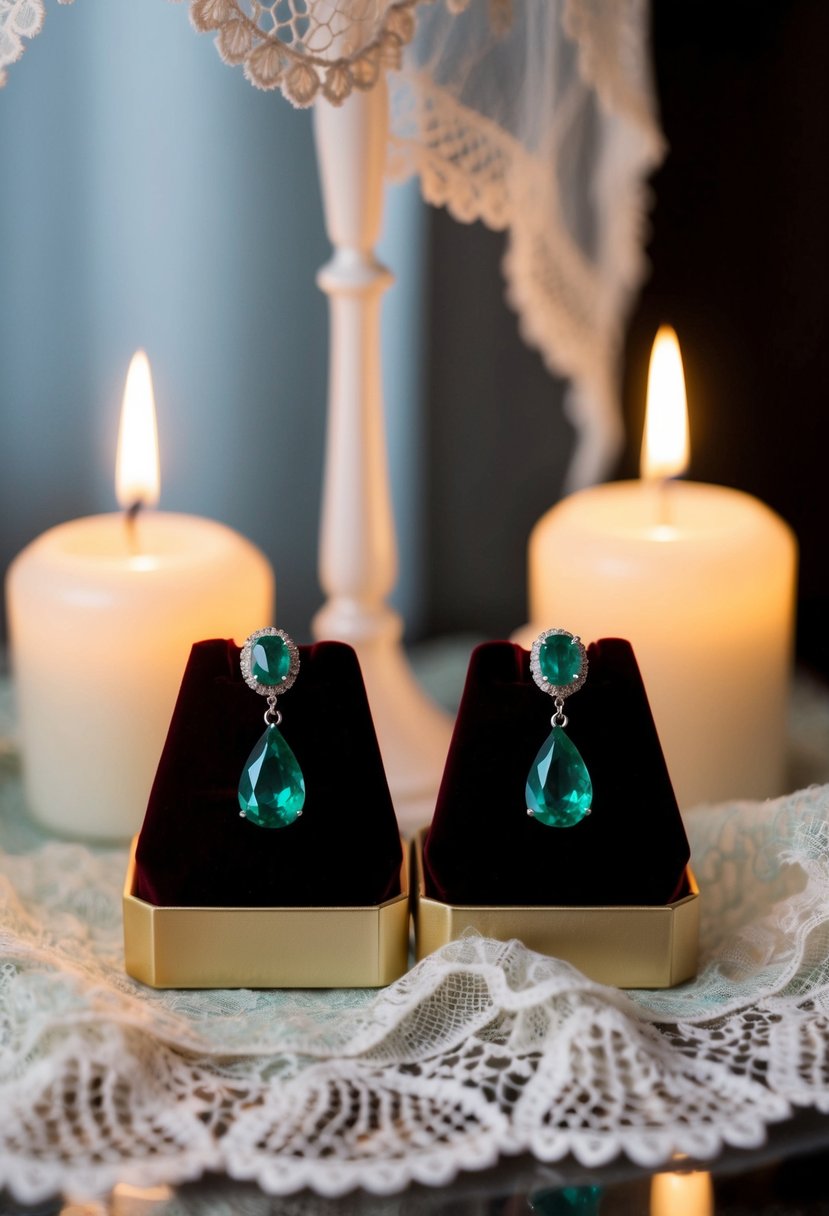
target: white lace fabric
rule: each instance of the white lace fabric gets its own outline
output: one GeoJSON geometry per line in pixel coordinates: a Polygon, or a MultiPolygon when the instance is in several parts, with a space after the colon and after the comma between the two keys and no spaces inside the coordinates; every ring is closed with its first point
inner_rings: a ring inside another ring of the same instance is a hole
{"type": "Polygon", "coordinates": [[[687,818],[703,900],[700,977],[674,991],[625,993],[591,982],[568,965],[522,947],[470,936],[443,948],[384,991],[152,991],[123,972],[120,897],[126,854],[45,839],[26,819],[14,752],[0,747],[0,1184],[21,1201],[35,1202],[57,1191],[88,1197],[123,1181],[143,1186],[178,1183],[217,1169],[279,1195],[307,1188],[334,1196],[358,1187],[391,1194],[414,1181],[437,1184],[522,1151],[548,1163],[569,1154],[591,1167],[623,1154],[646,1167],[662,1164],[678,1153],[707,1158],[726,1145],[749,1147],[762,1143],[769,1124],[802,1107],[829,1110],[829,787],[816,787],[767,804],[740,803],[697,810],[687,818]]]}
{"type": "Polygon", "coordinates": [[[418,34],[404,55],[402,71],[390,74],[391,128],[388,173],[395,180],[417,172],[426,201],[446,207],[462,223],[477,220],[508,234],[503,264],[508,300],[516,311],[523,340],[538,349],[550,370],[571,380],[564,406],[576,430],[577,444],[568,474],[568,489],[576,489],[605,477],[624,439],[617,377],[627,311],[646,269],[642,246],[647,206],[646,177],[664,155],[650,68],[647,0],[568,0],[438,3],[417,8],[418,34]]]}
{"type": "MultiPolygon", "coordinates": [[[[229,65],[241,66],[251,85],[266,90],[278,89],[295,106],[306,107],[319,96],[338,106],[356,89],[371,89],[381,70],[400,67],[402,49],[411,39],[415,30],[414,7],[424,0],[189,0],[190,19],[196,31],[214,33],[218,52],[229,65]]],[[[25,47],[24,38],[32,38],[42,30],[46,0],[0,0],[0,72],[19,59],[25,47]]]]}
{"type": "Polygon", "coordinates": [[[417,0],[301,0],[190,0],[190,17],[195,28],[202,32],[215,31],[217,49],[226,63],[243,66],[246,78],[256,87],[268,90],[279,89],[295,106],[308,106],[319,96],[338,106],[356,89],[372,88],[381,70],[400,67],[402,47],[412,39],[415,26],[413,11],[417,0]]]}

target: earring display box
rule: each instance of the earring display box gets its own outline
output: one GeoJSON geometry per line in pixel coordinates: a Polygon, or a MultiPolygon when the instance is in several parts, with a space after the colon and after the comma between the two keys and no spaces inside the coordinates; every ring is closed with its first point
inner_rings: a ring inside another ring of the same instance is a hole
{"type": "Polygon", "coordinates": [[[470,930],[501,941],[517,939],[534,951],[568,961],[594,981],[622,988],[669,988],[695,976],[697,967],[699,927],[699,892],[692,870],[686,869],[684,890],[676,900],[661,906],[534,906],[454,905],[426,895],[423,861],[424,830],[414,842],[416,894],[415,916],[416,954],[418,960],[470,930]]]}
{"type": "Polygon", "coordinates": [[[700,896],[688,867],[691,852],[631,644],[623,639],[598,639],[583,650],[571,634],[555,629],[540,636],[568,637],[575,652],[562,651],[573,694],[563,715],[538,677],[547,674],[525,649],[508,642],[484,643],[473,652],[432,822],[418,846],[417,950],[419,958],[470,928],[502,940],[517,938],[540,952],[569,960],[594,979],[625,988],[673,986],[695,974],[700,896]],[[592,809],[588,815],[580,806],[586,791],[592,809]],[[567,817],[575,806],[582,812],[575,818],[567,817]]]}
{"type": "Polygon", "coordinates": [[[407,849],[400,873],[400,894],[378,905],[362,907],[158,907],[135,895],[135,841],[123,891],[125,969],[130,976],[156,988],[283,988],[380,987],[392,982],[407,971],[409,936],[409,869],[407,849]]]}
{"type": "MultiPolygon", "coordinates": [[[[297,680],[281,699],[279,735],[293,757],[264,782],[266,796],[274,793],[288,770],[305,784],[305,806],[282,826],[260,826],[249,811],[241,817],[243,773],[251,774],[253,752],[262,741],[263,698],[246,683],[238,646],[228,639],[210,639],[193,644],[140,834],[135,842],[123,896],[126,971],[152,987],[369,987],[385,985],[404,973],[408,964],[409,882],[406,850],[401,842],[356,653],[341,642],[323,642],[297,649],[297,680]]],[[[258,763],[257,780],[261,779],[267,760],[258,763]]],[[[269,709],[266,732],[275,729],[269,709]]]]}

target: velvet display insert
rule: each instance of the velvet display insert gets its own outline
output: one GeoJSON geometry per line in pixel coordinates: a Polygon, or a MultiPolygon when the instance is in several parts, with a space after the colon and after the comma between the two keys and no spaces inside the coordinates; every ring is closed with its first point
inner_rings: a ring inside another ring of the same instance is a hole
{"type": "Polygon", "coordinates": [[[566,732],[584,758],[593,783],[592,814],[572,828],[547,827],[527,815],[524,788],[530,767],[549,732],[554,703],[531,679],[528,651],[509,642],[485,643],[473,652],[433,821],[424,845],[425,894],[449,904],[573,906],[663,905],[685,893],[689,846],[636,660],[628,641],[606,638],[588,646],[589,673],[584,687],[564,702],[569,722],[566,732]]]}
{"type": "Polygon", "coordinates": [[[305,777],[306,800],[302,817],[284,829],[262,829],[240,817],[236,791],[243,766],[264,729],[265,700],[244,683],[239,666],[240,649],[230,640],[209,640],[193,645],[136,848],[136,896],[158,906],[219,907],[346,907],[378,905],[400,893],[401,843],[357,656],[351,647],[335,641],[300,648],[300,671],[294,686],[278,699],[283,718],[279,729],[295,754],[305,777]]]}

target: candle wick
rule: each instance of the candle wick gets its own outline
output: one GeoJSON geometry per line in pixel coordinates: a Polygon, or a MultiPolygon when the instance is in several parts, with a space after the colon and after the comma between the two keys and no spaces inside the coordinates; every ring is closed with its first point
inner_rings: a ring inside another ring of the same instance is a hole
{"type": "Polygon", "coordinates": [[[670,488],[670,478],[664,477],[658,480],[656,484],[657,496],[657,519],[659,527],[669,527],[673,525],[672,494],[670,488]]]}
{"type": "Polygon", "coordinates": [[[127,543],[131,554],[135,555],[139,553],[140,547],[138,542],[137,523],[137,517],[143,505],[142,499],[137,499],[126,508],[124,515],[127,537],[127,543]]]}

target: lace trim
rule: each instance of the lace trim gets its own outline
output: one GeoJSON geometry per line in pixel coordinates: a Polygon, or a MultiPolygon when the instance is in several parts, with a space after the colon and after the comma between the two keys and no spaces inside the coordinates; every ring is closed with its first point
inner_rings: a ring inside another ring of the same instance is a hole
{"type": "Polygon", "coordinates": [[[190,19],[198,32],[216,31],[216,47],[225,63],[243,66],[245,76],[254,86],[266,90],[280,89],[285,97],[297,107],[308,107],[320,93],[331,103],[339,106],[355,89],[370,90],[382,69],[400,68],[403,47],[412,40],[415,29],[414,9],[419,0],[318,0],[310,5],[303,0],[190,0],[190,19]]]}
{"type": "MultiPolygon", "coordinates": [[[[21,57],[25,48],[24,38],[31,39],[40,32],[44,19],[44,0],[0,0],[0,88],[7,82],[6,68],[21,57]]],[[[64,4],[72,0],[59,0],[64,4]]]]}
{"type": "Polygon", "coordinates": [[[665,145],[657,123],[647,37],[648,0],[551,0],[543,18],[531,4],[509,13],[514,25],[507,41],[485,28],[473,6],[458,18],[455,30],[430,10],[421,17],[421,35],[407,54],[403,71],[390,79],[392,137],[388,165],[389,176],[399,180],[414,172],[420,176],[424,197],[462,222],[481,221],[508,234],[503,265],[509,305],[517,312],[522,339],[539,350],[551,373],[572,379],[564,405],[578,435],[566,491],[602,479],[622,445],[623,425],[618,394],[618,365],[627,308],[646,270],[642,236],[650,199],[644,179],[664,155],[665,145]],[[485,83],[503,65],[510,70],[503,92],[494,94],[485,83]],[[577,145],[592,150],[589,173],[572,153],[577,145]],[[530,99],[536,91],[540,100],[534,109],[530,99]]]}
{"type": "MultiPolygon", "coordinates": [[[[244,74],[253,85],[264,90],[279,89],[297,107],[309,107],[320,93],[333,105],[339,105],[356,89],[371,89],[383,69],[400,68],[403,47],[412,40],[415,28],[414,8],[421,0],[317,0],[310,5],[304,0],[189,0],[191,24],[200,32],[215,32],[217,49],[225,63],[243,66],[244,74]]],[[[6,83],[6,68],[22,56],[25,38],[32,38],[41,31],[45,15],[44,0],[0,0],[0,86],[6,83]]],[[[491,0],[494,18],[503,23],[505,0],[491,0]]],[[[469,0],[461,0],[453,6],[459,11],[469,0]]],[[[74,0],[57,0],[66,5],[74,0]]]]}
{"type": "Polygon", "coordinates": [[[602,262],[589,258],[572,238],[563,217],[551,167],[481,113],[471,112],[428,76],[409,67],[390,81],[392,132],[386,173],[393,180],[402,180],[414,173],[420,178],[423,197],[428,203],[446,208],[459,222],[481,221],[492,229],[509,231],[503,261],[507,300],[517,315],[522,340],[538,350],[552,374],[573,378],[565,408],[578,433],[578,445],[568,475],[567,491],[598,481],[616,456],[623,440],[623,424],[619,409],[616,365],[625,321],[623,306],[646,272],[640,237],[650,198],[640,178],[662,153],[657,129],[638,166],[615,184],[613,218],[608,221],[602,262]]]}

